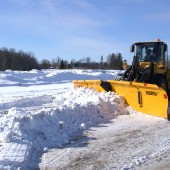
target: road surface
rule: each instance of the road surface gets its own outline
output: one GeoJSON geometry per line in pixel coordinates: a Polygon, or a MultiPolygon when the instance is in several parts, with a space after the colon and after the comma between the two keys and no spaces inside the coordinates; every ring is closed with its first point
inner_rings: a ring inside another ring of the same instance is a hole
{"type": "Polygon", "coordinates": [[[72,138],[69,144],[60,148],[54,148],[43,154],[39,166],[41,170],[45,169],[70,170],[107,170],[118,169],[122,170],[133,169],[139,170],[146,169],[169,169],[170,165],[169,161],[170,159],[170,123],[168,120],[147,115],[142,114],[132,115],[123,115],[116,118],[107,123],[96,125],[96,127],[91,127],[90,129],[86,129],[81,135],[72,138]]]}

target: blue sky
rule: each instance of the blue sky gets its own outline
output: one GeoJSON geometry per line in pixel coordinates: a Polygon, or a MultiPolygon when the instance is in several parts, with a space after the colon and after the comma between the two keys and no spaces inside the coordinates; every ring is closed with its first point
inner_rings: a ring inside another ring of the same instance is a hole
{"type": "Polygon", "coordinates": [[[73,59],[78,60],[83,58],[90,57],[92,61],[100,61],[101,55],[103,56],[105,61],[108,54],[121,52],[123,59],[127,59],[130,63],[134,55],[129,52],[130,46],[132,43],[140,41],[152,41],[158,38],[166,42],[170,45],[170,0],[97,0],[1,0],[0,11],[0,47],[13,48],[17,50],[22,50],[26,52],[33,52],[38,60],[47,59],[51,61],[54,58],[59,57],[70,62],[73,59]]]}

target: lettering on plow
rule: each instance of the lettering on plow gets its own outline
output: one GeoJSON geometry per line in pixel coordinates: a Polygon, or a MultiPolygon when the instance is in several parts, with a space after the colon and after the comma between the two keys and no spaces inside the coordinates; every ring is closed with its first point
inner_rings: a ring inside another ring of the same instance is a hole
{"type": "Polygon", "coordinates": [[[157,96],[159,94],[157,92],[151,91],[146,91],[146,94],[149,95],[157,96]]]}

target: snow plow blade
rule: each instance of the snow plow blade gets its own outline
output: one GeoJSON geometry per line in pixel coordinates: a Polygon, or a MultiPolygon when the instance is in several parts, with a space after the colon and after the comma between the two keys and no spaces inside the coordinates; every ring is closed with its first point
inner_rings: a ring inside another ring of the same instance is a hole
{"type": "Polygon", "coordinates": [[[82,87],[92,88],[99,92],[106,91],[104,92],[112,91],[124,97],[126,101],[127,104],[136,110],[143,113],[161,117],[166,118],[168,118],[168,96],[164,90],[156,85],[152,84],[148,84],[142,83],[123,81],[109,80],[105,81],[99,80],[73,80],[73,85],[74,83],[75,88],[82,87]]]}

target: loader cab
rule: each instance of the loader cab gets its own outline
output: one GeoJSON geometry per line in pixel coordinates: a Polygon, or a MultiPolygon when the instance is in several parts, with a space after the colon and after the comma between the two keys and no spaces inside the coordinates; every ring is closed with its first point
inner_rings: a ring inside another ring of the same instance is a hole
{"type": "Polygon", "coordinates": [[[138,56],[139,63],[140,62],[151,62],[149,61],[157,62],[161,61],[165,63],[167,62],[167,57],[168,55],[167,50],[168,52],[167,48],[167,44],[163,42],[157,41],[155,42],[139,42],[132,45],[130,49],[131,52],[134,52],[134,56],[138,56]]]}

